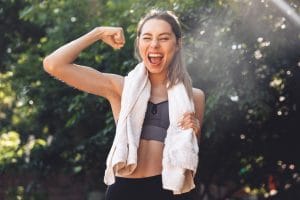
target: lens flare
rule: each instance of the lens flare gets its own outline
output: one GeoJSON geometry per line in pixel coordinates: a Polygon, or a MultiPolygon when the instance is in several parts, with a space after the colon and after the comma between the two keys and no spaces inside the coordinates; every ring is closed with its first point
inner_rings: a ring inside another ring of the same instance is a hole
{"type": "Polygon", "coordinates": [[[272,0],[269,2],[271,2],[279,9],[283,12],[286,13],[287,17],[291,20],[297,25],[300,27],[300,17],[296,12],[290,5],[289,7],[289,4],[282,0],[272,0]]]}

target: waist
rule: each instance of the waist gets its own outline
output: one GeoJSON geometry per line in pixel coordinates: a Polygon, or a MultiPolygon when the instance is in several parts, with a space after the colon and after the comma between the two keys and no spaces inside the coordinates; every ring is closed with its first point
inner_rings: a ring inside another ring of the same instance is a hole
{"type": "Polygon", "coordinates": [[[139,145],[139,147],[137,151],[137,165],[135,169],[132,174],[128,175],[118,174],[117,172],[117,176],[121,177],[132,178],[138,178],[155,176],[156,175],[161,174],[162,170],[162,160],[163,150],[164,146],[163,143],[153,140],[147,140],[141,139],[139,145]]]}

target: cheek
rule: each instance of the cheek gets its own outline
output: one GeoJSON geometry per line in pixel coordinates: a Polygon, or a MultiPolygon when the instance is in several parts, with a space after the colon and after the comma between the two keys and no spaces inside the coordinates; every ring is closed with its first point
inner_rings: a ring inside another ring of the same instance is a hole
{"type": "Polygon", "coordinates": [[[141,58],[145,59],[147,57],[146,54],[146,50],[145,46],[141,45],[140,45],[138,49],[139,53],[141,57],[141,58]]]}
{"type": "Polygon", "coordinates": [[[171,49],[169,49],[168,53],[171,60],[175,57],[173,56],[176,56],[176,51],[177,53],[176,49],[177,48],[173,46],[171,49]]]}
{"type": "Polygon", "coordinates": [[[170,44],[166,47],[166,51],[170,54],[168,55],[175,55],[178,50],[178,46],[175,42],[170,44]]]}
{"type": "Polygon", "coordinates": [[[138,50],[141,56],[143,53],[145,48],[144,48],[143,44],[139,42],[138,46],[138,50]]]}

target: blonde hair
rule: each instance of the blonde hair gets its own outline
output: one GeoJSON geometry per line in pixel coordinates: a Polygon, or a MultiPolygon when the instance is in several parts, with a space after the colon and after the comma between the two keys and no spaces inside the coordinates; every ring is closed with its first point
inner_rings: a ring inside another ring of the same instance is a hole
{"type": "Polygon", "coordinates": [[[148,20],[153,19],[158,19],[163,20],[168,23],[171,27],[174,34],[175,34],[176,40],[178,44],[180,46],[179,50],[175,53],[172,61],[168,69],[167,78],[169,82],[168,88],[170,88],[180,82],[182,82],[185,87],[186,90],[190,99],[192,99],[193,95],[192,90],[192,81],[189,74],[188,73],[182,57],[182,51],[181,44],[179,44],[181,42],[182,36],[182,32],[180,24],[178,19],[174,13],[170,11],[163,11],[155,9],[149,12],[144,18],[142,18],[138,24],[137,31],[137,36],[135,42],[135,57],[140,61],[142,60],[138,49],[138,39],[140,36],[143,26],[148,20]]]}

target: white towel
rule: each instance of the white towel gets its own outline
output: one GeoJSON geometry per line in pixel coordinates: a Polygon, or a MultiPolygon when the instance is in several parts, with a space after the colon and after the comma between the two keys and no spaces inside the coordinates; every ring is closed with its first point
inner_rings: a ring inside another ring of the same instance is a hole
{"type": "MultiPolygon", "coordinates": [[[[116,134],[106,162],[107,167],[105,171],[104,182],[108,185],[115,183],[115,177],[116,173],[123,175],[128,175],[134,172],[137,165],[137,152],[143,123],[151,90],[151,84],[148,78],[148,71],[142,62],[126,75],[121,100],[121,108],[116,129],[116,134]]],[[[194,112],[194,105],[193,100],[190,100],[183,84],[179,83],[168,89],[169,115],[170,123],[165,140],[165,144],[163,152],[162,167],[162,181],[164,189],[172,190],[174,194],[179,194],[188,192],[195,187],[193,179],[198,165],[198,145],[197,138],[192,129],[182,130],[176,125],[185,112],[194,112]]]]}

